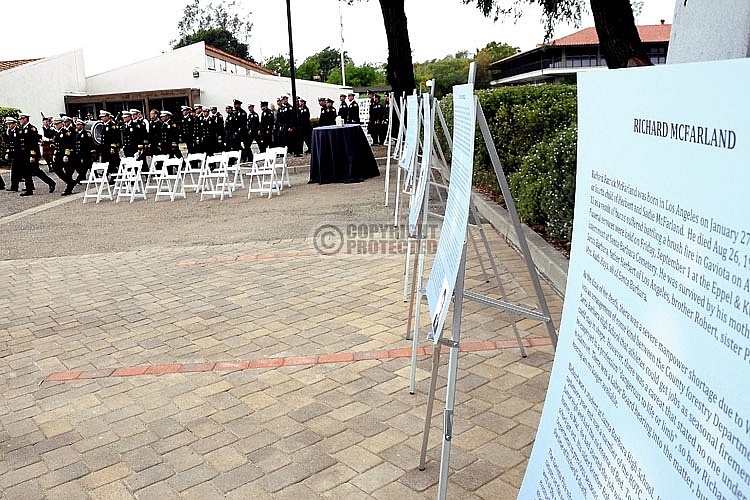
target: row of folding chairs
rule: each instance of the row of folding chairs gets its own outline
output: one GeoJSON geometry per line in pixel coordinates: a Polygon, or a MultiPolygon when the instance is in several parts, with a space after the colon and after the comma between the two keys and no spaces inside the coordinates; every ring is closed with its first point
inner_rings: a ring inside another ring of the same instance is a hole
{"type": "Polygon", "coordinates": [[[191,153],[184,159],[155,154],[147,171],[142,170],[143,160],[127,157],[122,159],[117,172],[112,178],[108,178],[108,163],[94,163],[85,182],[83,202],[93,198],[98,203],[103,200],[115,200],[128,199],[131,203],[137,199],[146,199],[149,192],[154,190],[154,201],[167,196],[172,202],[177,198],[187,198],[187,189],[199,193],[202,202],[207,196],[223,200],[225,196],[232,197],[233,192],[246,187],[244,178],[248,177],[248,200],[254,192],[263,195],[280,194],[282,189],[291,185],[287,164],[287,147],[271,148],[263,153],[257,153],[251,162],[242,163],[239,150],[209,156],[204,153],[191,153]]]}

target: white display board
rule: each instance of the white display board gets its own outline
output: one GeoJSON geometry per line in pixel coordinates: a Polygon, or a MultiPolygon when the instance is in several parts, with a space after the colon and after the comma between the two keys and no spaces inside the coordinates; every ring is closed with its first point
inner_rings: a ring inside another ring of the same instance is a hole
{"type": "Polygon", "coordinates": [[[466,234],[473,167],[474,142],[476,121],[476,107],[473,92],[473,83],[453,87],[454,111],[453,151],[450,182],[444,220],[433,265],[426,288],[431,321],[431,336],[434,343],[438,341],[454,289],[466,234]]]}
{"type": "Polygon", "coordinates": [[[533,499],[741,499],[750,496],[750,266],[750,223],[747,216],[750,179],[750,100],[747,89],[750,59],[585,73],[579,75],[579,139],[575,218],[571,257],[560,336],[543,415],[519,498],[533,499]]]}
{"type": "Polygon", "coordinates": [[[408,220],[410,236],[415,233],[418,219],[423,207],[423,202],[427,187],[427,182],[430,175],[430,164],[432,153],[432,138],[433,124],[429,93],[424,93],[422,97],[423,121],[423,138],[422,159],[418,173],[417,186],[413,192],[410,201],[410,208],[408,220]]]}
{"type": "Polygon", "coordinates": [[[414,162],[415,164],[419,137],[419,101],[417,95],[408,95],[406,101],[406,131],[405,140],[399,160],[400,167],[406,170],[407,174],[404,178],[404,189],[409,186],[413,172],[414,162]]]}

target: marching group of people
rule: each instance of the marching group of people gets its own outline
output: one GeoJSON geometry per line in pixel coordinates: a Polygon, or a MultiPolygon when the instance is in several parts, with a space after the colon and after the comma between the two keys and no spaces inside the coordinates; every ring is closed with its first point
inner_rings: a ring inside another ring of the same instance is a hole
{"type": "MultiPolygon", "coordinates": [[[[64,116],[57,118],[44,118],[41,132],[29,122],[29,115],[21,112],[18,119],[7,117],[3,140],[6,148],[5,159],[11,162],[11,178],[8,188],[0,175],[0,189],[17,192],[22,181],[24,186],[21,196],[33,195],[35,189],[33,176],[48,184],[50,194],[55,191],[56,183],[40,168],[40,160],[45,159],[50,168],[66,186],[62,196],[71,195],[74,187],[86,178],[88,170],[94,161],[107,162],[110,181],[118,170],[121,155],[142,159],[145,165],[148,157],[161,153],[172,158],[181,156],[179,144],[184,142],[188,153],[205,153],[211,155],[226,151],[242,151],[242,161],[252,160],[252,143],[262,152],[271,147],[286,146],[292,155],[302,156],[304,142],[310,148],[312,132],[309,109],[304,99],[298,97],[298,113],[296,119],[288,96],[280,96],[275,107],[266,101],[260,101],[260,113],[256,112],[254,104],[249,104],[245,112],[239,99],[235,99],[232,105],[226,105],[224,117],[215,106],[182,106],[180,120],[174,119],[170,111],[150,110],[148,120],[139,109],[124,110],[115,117],[108,111],[99,111],[101,136],[97,145],[84,120],[64,116]]],[[[318,98],[321,107],[319,126],[334,125],[337,117],[350,124],[361,124],[359,106],[354,93],[341,94],[338,111],[334,108],[332,99],[318,98]]],[[[379,95],[370,92],[370,116],[367,127],[374,145],[382,145],[386,138],[388,122],[388,96],[382,104],[379,95]]]]}

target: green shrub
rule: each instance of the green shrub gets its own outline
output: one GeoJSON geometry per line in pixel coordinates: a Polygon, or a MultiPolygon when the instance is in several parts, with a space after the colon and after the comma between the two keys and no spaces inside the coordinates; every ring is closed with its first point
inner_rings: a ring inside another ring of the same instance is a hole
{"type": "MultiPolygon", "coordinates": [[[[549,237],[566,240],[572,223],[575,181],[576,149],[577,95],[575,85],[530,85],[476,91],[502,166],[521,217],[529,224],[545,225],[549,237]]],[[[494,197],[500,196],[500,190],[489,154],[479,127],[477,127],[475,149],[473,182],[475,187],[494,197]]],[[[453,110],[452,96],[446,96],[441,102],[441,109],[448,125],[452,130],[453,110]]],[[[449,153],[445,139],[441,138],[444,151],[449,153]]]]}
{"type": "Polygon", "coordinates": [[[576,163],[577,157],[577,126],[570,126],[558,131],[555,135],[540,142],[533,147],[529,154],[525,156],[518,171],[509,175],[509,182],[519,215],[528,224],[543,224],[549,237],[555,240],[569,241],[572,229],[573,212],[575,193],[576,163]]]}

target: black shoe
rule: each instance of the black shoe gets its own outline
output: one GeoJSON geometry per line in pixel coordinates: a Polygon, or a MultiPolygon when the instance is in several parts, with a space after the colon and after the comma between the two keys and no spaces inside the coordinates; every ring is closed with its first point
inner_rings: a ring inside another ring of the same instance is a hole
{"type": "Polygon", "coordinates": [[[33,194],[33,192],[29,191],[24,191],[20,193],[20,196],[32,196],[33,194]]]}
{"type": "Polygon", "coordinates": [[[15,188],[7,188],[6,191],[11,192],[18,192],[18,189],[17,188],[13,189],[15,188]]]}
{"type": "Polygon", "coordinates": [[[54,193],[56,186],[57,185],[53,182],[50,186],[49,184],[49,193],[54,193]]]}
{"type": "Polygon", "coordinates": [[[66,189],[65,191],[61,193],[61,196],[68,196],[73,194],[72,190],[68,190],[66,189]]]}

